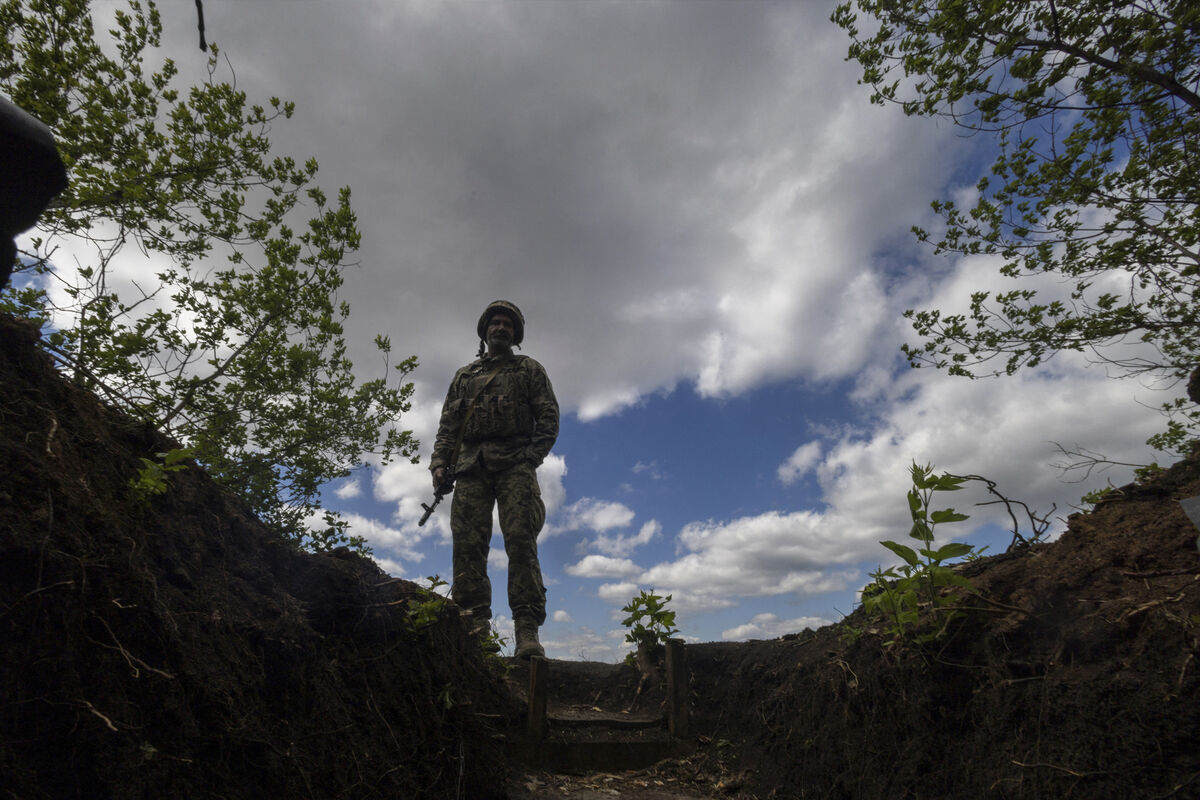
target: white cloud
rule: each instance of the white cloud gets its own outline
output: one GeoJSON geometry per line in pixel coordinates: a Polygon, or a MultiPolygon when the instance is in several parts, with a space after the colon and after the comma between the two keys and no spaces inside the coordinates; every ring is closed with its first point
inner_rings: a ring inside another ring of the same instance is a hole
{"type": "Polygon", "coordinates": [[[744,641],[750,639],[772,639],[807,629],[817,629],[833,622],[825,618],[809,616],[785,620],[779,619],[774,613],[761,613],[754,616],[751,621],[722,632],[722,639],[726,641],[744,641]]]}
{"type": "Polygon", "coordinates": [[[396,520],[412,518],[414,522],[421,514],[420,503],[432,501],[434,492],[430,473],[422,464],[412,464],[407,461],[400,461],[384,466],[371,468],[371,475],[374,499],[383,502],[398,502],[396,520]]]}
{"type": "Polygon", "coordinates": [[[551,616],[551,621],[558,623],[570,623],[574,621],[570,613],[564,610],[560,609],[554,611],[551,616]]]}
{"type": "Polygon", "coordinates": [[[749,582],[760,587],[760,593],[777,593],[782,590],[777,581],[762,581],[766,571],[778,576],[793,576],[798,580],[786,579],[787,584],[808,582],[823,565],[850,562],[856,557],[851,538],[825,515],[810,511],[784,513],[772,511],[723,523],[710,521],[689,523],[677,536],[678,544],[690,554],[671,566],[662,566],[649,569],[645,579],[660,581],[687,571],[713,568],[716,582],[730,581],[739,585],[749,582]]]}
{"type": "Polygon", "coordinates": [[[376,362],[366,349],[374,330],[388,331],[398,351],[420,353],[414,409],[404,417],[427,449],[448,379],[474,353],[474,320],[487,301],[503,295],[519,300],[528,320],[526,351],[546,365],[565,409],[587,421],[637,404],[650,393],[693,382],[710,394],[730,394],[796,372],[849,375],[866,357],[878,314],[867,308],[880,291],[870,263],[876,239],[911,223],[912,198],[934,195],[947,146],[970,147],[946,131],[871,107],[821,6],[627,5],[516,4],[482,18],[469,3],[387,5],[376,14],[345,15],[314,4],[302,14],[280,15],[278,3],[261,2],[235,25],[221,26],[225,48],[238,68],[239,85],[259,94],[282,93],[298,101],[303,128],[282,126],[274,133],[282,145],[352,140],[354,147],[319,148],[323,177],[353,186],[364,237],[360,268],[348,274],[343,293],[354,309],[352,359],[365,366],[376,362]]]}
{"type": "Polygon", "coordinates": [[[380,567],[384,572],[393,577],[404,577],[405,568],[402,562],[392,558],[380,557],[376,554],[373,559],[380,567]]]}
{"type": "MultiPolygon", "coordinates": [[[[420,353],[412,408],[401,421],[418,436],[427,459],[446,386],[455,370],[474,356],[476,317],[489,300],[503,295],[519,300],[528,320],[525,351],[545,363],[565,411],[587,421],[635,405],[649,394],[691,382],[707,395],[731,395],[780,378],[852,375],[869,359],[888,311],[873,260],[884,238],[912,223],[915,198],[933,197],[951,163],[950,151],[976,146],[943,129],[871,107],[822,6],[807,4],[589,4],[515,4],[481,15],[473,4],[376,4],[378,13],[350,15],[313,3],[301,14],[280,13],[284,3],[262,0],[237,20],[211,20],[238,71],[238,85],[257,97],[278,93],[299,101],[297,121],[271,132],[282,149],[316,147],[326,182],[353,185],[364,244],[341,292],[355,312],[348,324],[352,358],[365,372],[379,363],[369,344],[375,331],[389,333],[398,354],[420,353]]],[[[400,499],[387,469],[375,486],[381,497],[400,499]]],[[[201,53],[181,58],[181,70],[204,74],[201,53]]]]}
{"type": "Polygon", "coordinates": [[[662,480],[666,477],[659,467],[658,462],[654,461],[647,463],[639,461],[630,469],[636,475],[644,475],[654,481],[662,480]]]}
{"type": "Polygon", "coordinates": [[[566,493],[563,482],[568,471],[565,458],[552,452],[538,468],[537,473],[542,498],[545,505],[548,519],[562,507],[565,501],[566,493]]]}
{"type": "MultiPolygon", "coordinates": [[[[1154,456],[1141,442],[1162,424],[1157,413],[1134,402],[1138,385],[1109,379],[1102,369],[1087,369],[1078,358],[1064,354],[1041,369],[1002,380],[968,381],[922,370],[901,376],[895,383],[905,398],[887,407],[877,427],[858,436],[847,436],[833,445],[817,470],[827,503],[852,526],[901,534],[904,527],[902,499],[908,487],[908,466],[914,461],[933,464],[939,471],[982,475],[996,482],[1003,494],[1045,511],[1055,502],[1063,512],[1068,501],[1077,499],[1088,487],[1063,483],[1053,464],[1056,460],[1055,441],[1080,442],[1123,462],[1146,463],[1154,456]]],[[[972,509],[971,504],[985,499],[979,491],[934,500],[969,509],[976,520],[959,527],[969,529],[977,522],[1001,518],[1001,509],[972,509]]]]}
{"type": "Polygon", "coordinates": [[[796,449],[786,462],[778,468],[777,473],[778,478],[785,486],[792,485],[810,471],[818,462],[822,453],[820,441],[813,441],[805,444],[796,449]]]}
{"type": "Polygon", "coordinates": [[[637,534],[631,536],[602,534],[591,541],[590,544],[593,548],[611,556],[620,557],[629,555],[635,548],[648,544],[660,536],[662,528],[661,524],[655,520],[650,520],[642,525],[637,534]]]}
{"type": "MultiPolygon", "coordinates": [[[[431,475],[425,464],[413,464],[407,461],[396,461],[386,466],[372,468],[373,494],[375,499],[384,502],[397,502],[397,509],[394,520],[414,524],[423,513],[421,503],[432,502],[433,492],[431,475]]],[[[449,497],[444,502],[445,508],[439,507],[439,512],[448,514],[449,497]]]]}
{"type": "Polygon", "coordinates": [[[409,411],[405,412],[402,418],[403,427],[412,431],[414,436],[420,443],[421,468],[428,472],[429,457],[432,453],[439,425],[442,406],[447,388],[453,375],[453,370],[448,370],[444,376],[433,376],[422,370],[420,379],[414,381],[414,400],[409,411]]]}
{"type": "Polygon", "coordinates": [[[622,604],[628,603],[631,599],[639,594],[639,588],[638,584],[626,581],[617,583],[603,584],[597,589],[597,594],[601,599],[609,601],[616,601],[622,604]]]}
{"type": "MultiPolygon", "coordinates": [[[[51,302],[53,327],[66,329],[72,326],[80,315],[68,311],[78,302],[87,302],[93,298],[91,287],[103,275],[102,290],[118,294],[129,307],[126,313],[129,320],[143,319],[155,312],[173,307],[169,300],[172,291],[162,292],[163,283],[157,276],[177,268],[171,258],[160,253],[142,250],[132,236],[113,223],[102,221],[92,227],[88,239],[66,237],[55,239],[50,261],[54,271],[47,276],[43,285],[51,302]],[[80,269],[93,269],[95,278],[83,279],[80,269]],[[78,301],[69,294],[77,289],[80,293],[78,301]]],[[[182,332],[190,332],[196,315],[180,314],[178,326],[182,332]]],[[[39,229],[33,229],[19,239],[19,245],[31,251],[30,238],[39,229]]],[[[200,361],[199,375],[211,373],[214,368],[200,361]]],[[[119,322],[127,322],[115,309],[115,319],[119,322]]],[[[168,362],[157,366],[169,368],[173,365],[168,362]]]]}
{"type": "Polygon", "coordinates": [[[579,563],[565,567],[567,573],[575,577],[590,578],[614,578],[627,577],[638,573],[642,570],[630,560],[614,558],[608,556],[592,554],[584,557],[579,563]]]}
{"type": "MultiPolygon", "coordinates": [[[[674,592],[680,604],[707,603],[712,596],[723,599],[782,594],[815,594],[848,588],[861,579],[856,564],[891,560],[877,542],[888,538],[903,541],[911,524],[905,502],[911,462],[932,463],[938,471],[983,475],[995,481],[1003,494],[1044,513],[1057,503],[1060,514],[1087,489],[1059,481],[1052,440],[1083,441],[1116,459],[1144,463],[1154,455],[1135,444],[1162,424],[1156,412],[1130,404],[1130,387],[1062,356],[1045,369],[1000,382],[974,382],[921,371],[900,375],[895,382],[898,399],[884,409],[874,428],[846,432],[826,446],[825,455],[813,464],[828,507],[824,511],[771,512],[731,520],[688,523],[676,537],[682,556],[650,567],[637,577],[638,583],[674,592]]],[[[935,507],[953,506],[973,519],[939,529],[939,538],[964,538],[984,523],[1009,524],[1002,506],[976,507],[976,503],[992,500],[981,485],[972,485],[967,491],[934,498],[935,507]]]]}
{"type": "Polygon", "coordinates": [[[632,385],[613,389],[596,388],[580,400],[577,413],[581,421],[588,422],[618,412],[623,409],[636,404],[642,398],[642,390],[632,385]]]}
{"type": "Polygon", "coordinates": [[[498,571],[502,572],[507,571],[509,560],[507,554],[502,546],[493,546],[489,551],[487,562],[489,572],[498,571]]]}
{"type": "Polygon", "coordinates": [[[337,497],[344,500],[358,497],[361,493],[361,487],[360,482],[356,479],[346,481],[337,487],[334,492],[337,497]]]}
{"type": "Polygon", "coordinates": [[[739,604],[740,599],[737,595],[720,593],[702,588],[690,590],[686,588],[659,586],[651,586],[662,596],[670,595],[671,600],[668,608],[686,614],[696,614],[714,610],[734,608],[739,604]]]}
{"type": "Polygon", "coordinates": [[[562,528],[567,530],[586,529],[602,533],[609,530],[628,526],[635,516],[633,511],[622,503],[586,497],[575,502],[564,510],[566,518],[562,528]]]}
{"type": "MultiPolygon", "coordinates": [[[[352,513],[341,514],[348,524],[348,530],[350,534],[363,537],[372,547],[379,558],[395,565],[400,563],[421,562],[425,557],[421,544],[423,537],[419,531],[393,528],[376,520],[352,513]]],[[[402,570],[388,569],[389,573],[396,574],[402,570]]]]}
{"type": "Polygon", "coordinates": [[[560,659],[587,661],[615,662],[621,659],[622,647],[610,639],[597,634],[585,625],[573,630],[548,633],[544,629],[539,638],[545,649],[548,657],[560,659]]]}

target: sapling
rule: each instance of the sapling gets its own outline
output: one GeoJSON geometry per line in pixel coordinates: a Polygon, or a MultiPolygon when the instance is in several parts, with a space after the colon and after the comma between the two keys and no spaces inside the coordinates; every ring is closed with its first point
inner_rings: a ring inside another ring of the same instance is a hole
{"type": "Polygon", "coordinates": [[[970,517],[951,508],[930,511],[934,491],[958,491],[969,478],[946,473],[936,476],[931,465],[921,466],[914,462],[910,469],[913,484],[907,496],[912,524],[909,535],[923,545],[916,549],[888,539],[881,543],[905,562],[870,574],[875,581],[864,590],[862,604],[868,612],[883,616],[888,622],[886,631],[895,641],[909,638],[918,623],[922,606],[931,609],[938,621],[932,631],[913,637],[918,641],[936,639],[944,633],[949,622],[960,613],[948,608],[953,599],[941,593],[942,588],[953,586],[972,588],[970,581],[953,570],[945,562],[976,553],[972,545],[952,541],[934,550],[934,531],[937,525],[965,520],[970,517]]]}
{"type": "Polygon", "coordinates": [[[419,600],[414,600],[409,604],[407,616],[409,627],[415,632],[422,631],[436,624],[449,601],[436,590],[449,584],[436,575],[426,577],[429,582],[429,587],[416,586],[416,592],[419,600]]]}
{"type": "Polygon", "coordinates": [[[194,457],[191,448],[178,448],[164,452],[156,453],[157,461],[141,457],[142,465],[136,477],[129,480],[128,485],[137,499],[144,504],[152,497],[165,494],[169,489],[167,477],[170,473],[181,471],[187,467],[183,460],[194,457]]]}
{"type": "Polygon", "coordinates": [[[672,595],[660,596],[656,592],[642,590],[638,596],[631,599],[630,603],[620,610],[629,615],[621,622],[628,630],[624,640],[635,645],[637,649],[626,656],[626,662],[636,665],[641,675],[637,689],[629,710],[635,706],[647,685],[657,685],[658,679],[655,663],[655,654],[666,641],[679,632],[675,625],[676,612],[667,609],[667,605],[672,599],[672,595]]]}
{"type": "Polygon", "coordinates": [[[670,637],[679,632],[674,626],[676,613],[667,609],[667,605],[672,599],[672,594],[662,597],[653,592],[642,591],[620,610],[630,615],[621,623],[629,629],[624,640],[635,645],[641,649],[645,649],[664,644],[670,637]]]}

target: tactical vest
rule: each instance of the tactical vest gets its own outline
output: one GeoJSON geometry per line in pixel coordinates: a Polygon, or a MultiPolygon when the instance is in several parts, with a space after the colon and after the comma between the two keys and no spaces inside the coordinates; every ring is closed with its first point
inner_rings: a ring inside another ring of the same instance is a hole
{"type": "Polygon", "coordinates": [[[530,399],[528,376],[523,364],[527,356],[517,355],[505,361],[494,376],[495,365],[482,361],[476,363],[461,385],[460,395],[463,403],[459,419],[465,419],[465,426],[462,431],[463,440],[468,442],[507,439],[532,439],[535,424],[530,399]],[[467,415],[467,403],[474,409],[467,415]]]}

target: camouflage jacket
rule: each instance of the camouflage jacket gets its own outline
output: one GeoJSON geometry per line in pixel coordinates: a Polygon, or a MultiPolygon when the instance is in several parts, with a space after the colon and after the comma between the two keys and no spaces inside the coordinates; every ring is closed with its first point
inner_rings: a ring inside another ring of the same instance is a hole
{"type": "Polygon", "coordinates": [[[539,466],[552,448],[559,431],[559,408],[549,379],[542,365],[527,356],[514,355],[500,358],[485,357],[458,370],[450,385],[443,407],[430,465],[431,470],[453,466],[459,474],[483,467],[493,471],[504,470],[524,461],[539,466]],[[449,464],[461,432],[462,441],[455,464],[449,464]],[[468,416],[468,404],[473,407],[468,416]]]}

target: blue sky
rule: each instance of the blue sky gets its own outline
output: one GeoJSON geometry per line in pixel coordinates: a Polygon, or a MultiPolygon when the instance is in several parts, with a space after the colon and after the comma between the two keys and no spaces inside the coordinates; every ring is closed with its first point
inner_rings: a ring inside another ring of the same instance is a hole
{"type": "MultiPolygon", "coordinates": [[[[910,226],[936,227],[928,202],[943,196],[967,203],[989,155],[987,139],[962,137],[951,125],[873,106],[845,57],[846,36],[828,21],[833,3],[687,0],[364,0],[350,4],[309,0],[206,0],[207,33],[230,59],[238,86],[259,101],[273,95],[297,101],[297,116],[271,131],[281,151],[319,159],[323,187],[351,186],[363,236],[358,266],[345,275],[352,354],[369,374],[375,333],[389,335],[396,353],[418,355],[413,410],[399,421],[429,448],[447,383],[476,350],[475,320],[491,299],[513,300],[528,318],[524,352],[545,364],[564,411],[560,441],[538,475],[550,514],[540,543],[551,617],[541,636],[551,657],[617,660],[623,655],[618,609],[642,588],[673,594],[683,635],[701,641],[771,637],[836,620],[851,609],[869,571],[890,556],[877,542],[906,536],[907,466],[914,460],[994,479],[1008,496],[1064,516],[1084,492],[1130,476],[1117,468],[1084,484],[1064,482],[1053,442],[1085,446],[1121,461],[1150,461],[1144,440],[1162,424],[1154,408],[1170,394],[1134,381],[1113,381],[1083,355],[1055,358],[1037,370],[1002,380],[974,382],[905,367],[897,348],[913,336],[901,313],[912,307],[964,308],[972,291],[1006,287],[990,258],[940,258],[913,242],[910,226]]],[[[328,488],[327,506],[345,512],[386,570],[405,579],[451,572],[446,509],[422,529],[415,524],[431,492],[425,463],[370,467],[328,488]]],[[[186,81],[203,79],[191,8],[164,7],[165,47],[186,81]]],[[[970,508],[984,497],[965,492],[950,503],[974,516],[945,534],[1003,549],[996,508],[970,508]]],[[[512,629],[502,589],[493,602],[501,632],[512,629]]],[[[494,541],[493,585],[504,586],[503,549],[494,541]]],[[[1065,288],[1045,279],[1041,290],[1060,297],[1065,288]]],[[[129,278],[154,270],[130,261],[129,278]]]]}

